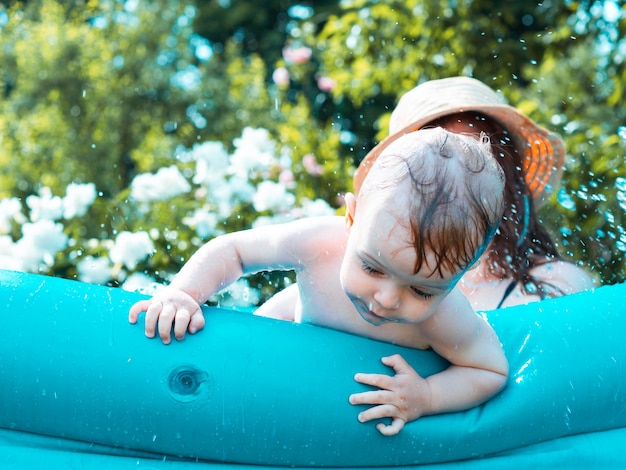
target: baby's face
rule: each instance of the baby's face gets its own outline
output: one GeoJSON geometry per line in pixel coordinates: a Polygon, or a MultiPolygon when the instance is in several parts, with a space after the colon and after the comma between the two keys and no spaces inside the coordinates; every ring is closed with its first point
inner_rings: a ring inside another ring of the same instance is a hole
{"type": "Polygon", "coordinates": [[[396,197],[403,192],[385,191],[370,194],[357,203],[357,207],[341,269],[341,279],[342,287],[363,319],[374,325],[391,322],[402,323],[418,323],[427,319],[460,278],[464,272],[443,272],[441,276],[434,268],[433,260],[415,273],[416,255],[408,222],[401,216],[408,213],[408,199],[396,197]]]}

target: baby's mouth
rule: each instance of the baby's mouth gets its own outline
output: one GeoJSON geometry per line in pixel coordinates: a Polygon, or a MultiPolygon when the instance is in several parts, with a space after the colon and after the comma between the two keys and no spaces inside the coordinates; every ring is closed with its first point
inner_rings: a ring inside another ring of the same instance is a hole
{"type": "Polygon", "coordinates": [[[359,302],[357,306],[357,310],[362,318],[367,322],[375,326],[379,326],[379,325],[393,321],[387,318],[379,316],[373,312],[363,303],[359,302]]]}

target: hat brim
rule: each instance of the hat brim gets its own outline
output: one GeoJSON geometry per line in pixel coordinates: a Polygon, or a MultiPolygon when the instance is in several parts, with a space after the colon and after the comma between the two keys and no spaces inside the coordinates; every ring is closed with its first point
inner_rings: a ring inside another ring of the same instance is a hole
{"type": "Polygon", "coordinates": [[[515,108],[505,104],[499,105],[475,105],[468,107],[451,107],[432,114],[422,119],[413,122],[399,131],[388,136],[369,152],[359,165],[354,175],[354,188],[357,193],[373,164],[387,146],[403,135],[417,130],[439,118],[453,114],[471,111],[479,112],[493,119],[509,133],[519,151],[524,153],[520,156],[527,185],[534,200],[539,203],[546,199],[558,184],[563,170],[565,155],[565,150],[561,137],[539,126],[515,108]]]}

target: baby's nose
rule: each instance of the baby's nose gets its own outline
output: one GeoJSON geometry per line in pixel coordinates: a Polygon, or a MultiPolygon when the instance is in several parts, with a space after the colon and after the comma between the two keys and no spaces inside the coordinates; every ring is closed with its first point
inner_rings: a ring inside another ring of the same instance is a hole
{"type": "Polygon", "coordinates": [[[381,307],[385,309],[392,310],[399,308],[400,304],[400,296],[399,289],[389,283],[384,283],[386,284],[380,286],[380,288],[376,291],[374,295],[374,299],[381,307]]]}

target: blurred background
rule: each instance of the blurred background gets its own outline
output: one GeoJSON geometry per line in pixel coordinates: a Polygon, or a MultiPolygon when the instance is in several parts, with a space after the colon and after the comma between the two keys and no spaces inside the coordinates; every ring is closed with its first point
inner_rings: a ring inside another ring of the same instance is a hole
{"type": "MultiPolygon", "coordinates": [[[[220,233],[312,215],[342,213],[342,194],[352,189],[352,172],[368,151],[387,134],[388,118],[400,95],[422,81],[456,75],[470,75],[490,85],[537,122],[565,137],[568,156],[562,184],[540,213],[563,255],[587,268],[603,285],[621,282],[626,278],[626,106],[626,7],[619,1],[505,2],[474,0],[289,1],[285,0],[122,1],[27,0],[0,4],[0,268],[36,272],[136,290],[167,282],[199,246],[220,233]]],[[[259,274],[235,285],[218,300],[224,304],[256,304],[294,279],[290,273],[259,274]]]]}

